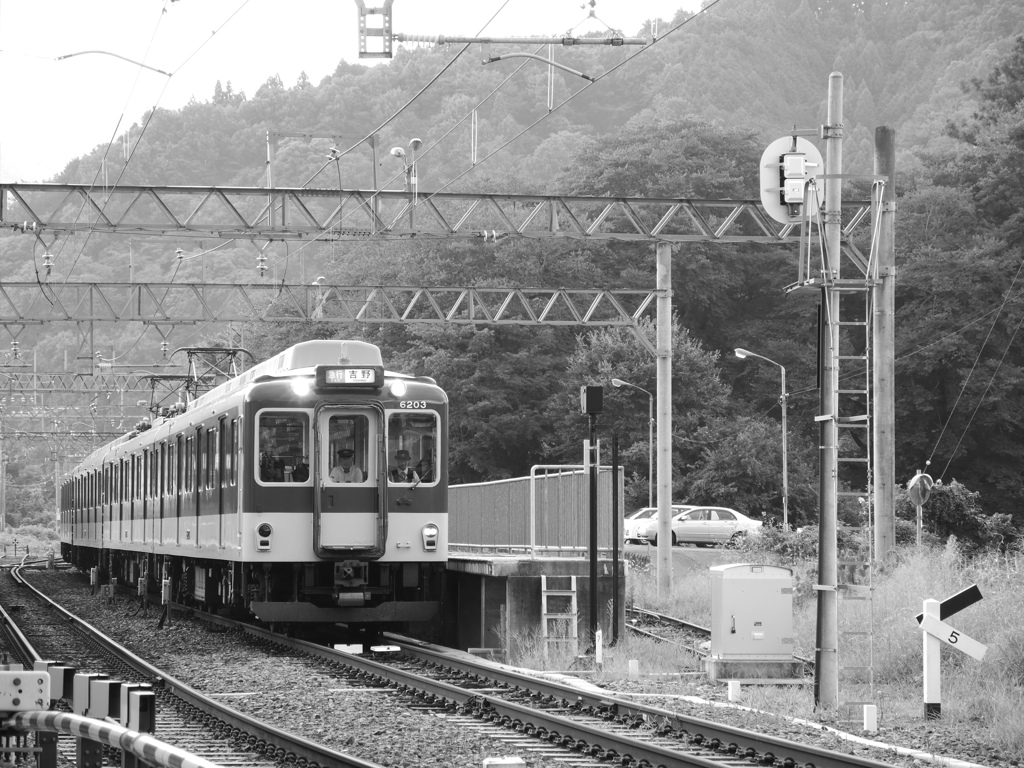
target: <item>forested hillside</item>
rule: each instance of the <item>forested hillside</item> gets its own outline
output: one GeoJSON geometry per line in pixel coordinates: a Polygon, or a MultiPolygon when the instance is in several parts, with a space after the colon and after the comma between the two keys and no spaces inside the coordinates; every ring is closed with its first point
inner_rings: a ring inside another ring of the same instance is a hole
{"type": "MultiPolygon", "coordinates": [[[[759,157],[766,143],[794,127],[814,128],[823,123],[829,73],[844,76],[844,171],[870,174],[874,128],[884,124],[896,127],[898,154],[897,479],[904,482],[920,468],[979,493],[980,508],[1024,518],[1024,399],[1019,336],[1024,193],[1024,5],[1014,0],[857,2],[790,0],[721,0],[706,14],[660,21],[657,42],[643,50],[596,47],[557,50],[557,61],[598,79],[596,84],[556,71],[555,110],[547,113],[547,67],[521,58],[481,66],[480,46],[404,49],[385,67],[343,62],[324,80],[286,85],[272,73],[255,94],[237,93],[211,73],[210,99],[144,116],[131,130],[133,152],[127,167],[117,146],[72,160],[56,182],[91,183],[101,171],[123,183],[267,185],[267,131],[330,132],[346,141],[283,139],[272,167],[273,186],[372,187],[373,167],[363,137],[379,128],[378,186],[402,189],[402,164],[387,152],[420,137],[419,189],[756,199],[759,157]],[[470,113],[478,115],[478,164],[471,164],[470,113]],[[336,164],[327,160],[333,143],[346,152],[336,164]],[[438,81],[415,95],[453,59],[438,81]]],[[[785,293],[796,278],[796,254],[760,246],[678,247],[674,261],[675,353],[675,498],[726,505],[776,521],[781,517],[778,370],[732,357],[733,347],[747,347],[786,366],[789,379],[790,517],[801,524],[817,516],[816,357],[816,294],[785,293]]],[[[374,327],[319,324],[297,330],[295,326],[176,330],[171,346],[242,344],[264,357],[302,338],[357,335],[382,345],[390,367],[434,375],[452,399],[451,472],[466,481],[522,474],[535,462],[577,461],[586,426],[574,402],[581,383],[604,384],[607,401],[600,432],[618,435],[630,477],[630,503],[647,501],[647,398],[609,387],[614,376],[654,391],[654,362],[627,333],[580,335],[565,329],[374,327]]],[[[652,288],[655,280],[650,245],[507,241],[496,243],[322,243],[275,255],[267,280],[303,283],[320,274],[333,284],[652,288]]],[[[52,279],[122,280],[130,248],[136,280],[189,282],[201,279],[198,253],[220,244],[78,237],[61,244],[52,279]]],[[[236,242],[203,257],[206,280],[254,282],[255,250],[236,242]]],[[[160,336],[119,327],[96,329],[96,345],[141,361],[158,358],[160,336]]],[[[57,328],[21,336],[44,367],[60,369],[77,331],[57,328]]],[[[28,238],[0,238],[0,265],[10,280],[33,280],[39,265],[28,238]]],[[[850,180],[845,196],[866,198],[866,185],[850,180]]]]}

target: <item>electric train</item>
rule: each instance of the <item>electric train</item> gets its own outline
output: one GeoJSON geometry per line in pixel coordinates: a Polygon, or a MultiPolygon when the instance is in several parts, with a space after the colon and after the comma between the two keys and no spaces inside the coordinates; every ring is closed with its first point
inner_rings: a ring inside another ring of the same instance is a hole
{"type": "Polygon", "coordinates": [[[87,457],[62,483],[60,495],[61,556],[75,566],[146,588],[161,586],[174,600],[212,611],[248,614],[271,626],[300,623],[401,630],[440,618],[447,555],[447,396],[432,379],[385,372],[379,348],[361,341],[319,340],[301,342],[185,404],[180,402],[87,457]],[[332,473],[344,461],[350,469],[332,473]]]}

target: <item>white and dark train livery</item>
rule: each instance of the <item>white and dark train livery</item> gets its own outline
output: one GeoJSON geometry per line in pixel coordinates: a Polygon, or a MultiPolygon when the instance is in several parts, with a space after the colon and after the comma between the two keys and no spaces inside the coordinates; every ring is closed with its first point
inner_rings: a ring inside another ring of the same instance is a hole
{"type": "Polygon", "coordinates": [[[432,379],[385,372],[378,347],[359,341],[318,340],[299,343],[184,405],[180,403],[123,437],[93,452],[63,481],[60,494],[60,529],[62,557],[82,569],[94,567],[123,583],[169,584],[175,600],[210,610],[248,613],[269,624],[311,623],[340,624],[356,628],[406,627],[439,618],[447,556],[447,397],[432,379]],[[342,456],[351,470],[332,472],[342,456]]]}

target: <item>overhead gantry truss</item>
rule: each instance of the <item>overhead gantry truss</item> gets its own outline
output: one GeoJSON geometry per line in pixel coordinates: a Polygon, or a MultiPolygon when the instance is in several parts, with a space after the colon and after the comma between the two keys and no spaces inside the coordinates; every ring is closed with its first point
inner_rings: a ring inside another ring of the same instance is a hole
{"type": "MultiPolygon", "coordinates": [[[[506,237],[684,243],[700,242],[785,244],[799,241],[799,226],[779,224],[766,215],[759,201],[668,198],[522,195],[339,189],[136,185],[111,188],[85,185],[37,184],[0,184],[0,226],[43,233],[105,232],[146,236],[242,238],[255,241],[402,239],[416,238],[497,240],[506,237]]],[[[868,202],[844,203],[846,241],[870,211],[868,202]]]]}
{"type": "Polygon", "coordinates": [[[426,322],[469,325],[477,323],[518,325],[635,326],[650,306],[656,292],[641,290],[592,290],[416,287],[410,286],[384,287],[273,284],[262,282],[247,284],[109,283],[25,283],[0,283],[0,323],[16,327],[55,321],[104,322],[135,321],[152,324],[250,321],[350,323],[395,323],[426,322]]]}
{"type": "MultiPolygon", "coordinates": [[[[60,236],[86,232],[138,236],[248,239],[261,253],[273,241],[351,240],[470,239],[489,244],[508,238],[649,243],[756,243],[770,245],[798,245],[801,235],[798,225],[780,225],[767,216],[757,200],[475,194],[458,192],[423,193],[383,190],[136,185],[107,188],[85,185],[37,184],[0,184],[0,226],[35,236],[48,249],[60,236]]],[[[0,284],[0,322],[15,341],[28,325],[61,321],[78,323],[80,357],[91,357],[93,323],[135,321],[150,325],[165,337],[167,326],[195,323],[270,321],[277,322],[555,325],[631,327],[639,342],[653,354],[656,350],[638,325],[651,308],[658,292],[642,291],[400,286],[275,285],[265,278],[246,284],[110,283],[59,282],[55,275],[51,282],[0,284]]],[[[871,210],[868,202],[847,200],[843,207],[842,251],[863,274],[868,260],[853,241],[867,242],[870,233],[860,231],[871,210]]]]}

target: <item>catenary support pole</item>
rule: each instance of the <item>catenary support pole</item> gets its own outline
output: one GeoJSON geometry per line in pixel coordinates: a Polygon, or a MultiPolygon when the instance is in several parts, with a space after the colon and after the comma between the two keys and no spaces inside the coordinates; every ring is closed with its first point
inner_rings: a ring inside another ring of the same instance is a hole
{"type": "Polygon", "coordinates": [[[825,213],[825,272],[822,276],[823,292],[821,348],[820,403],[819,423],[820,427],[820,497],[816,664],[815,669],[815,704],[821,708],[834,709],[838,707],[838,653],[837,536],[838,447],[837,422],[838,359],[840,295],[833,283],[840,278],[842,138],[842,120],[843,79],[841,73],[833,72],[829,79],[827,123],[823,130],[826,146],[825,213]]]}
{"type": "Polygon", "coordinates": [[[600,460],[596,435],[597,413],[589,413],[590,438],[588,449],[589,479],[589,639],[592,648],[596,648],[596,641],[598,626],[598,560],[599,556],[598,545],[598,472],[600,460]]]}
{"type": "Polygon", "coordinates": [[[612,518],[611,524],[612,540],[612,612],[611,645],[614,646],[618,641],[620,629],[619,624],[619,593],[620,571],[619,567],[621,534],[620,528],[621,510],[619,504],[619,466],[618,435],[613,433],[612,438],[611,456],[612,518]]]}
{"type": "Polygon", "coordinates": [[[657,246],[656,267],[657,362],[656,366],[657,386],[657,462],[658,508],[657,573],[659,597],[670,597],[672,590],[671,516],[672,510],[672,423],[671,418],[672,318],[671,263],[671,244],[659,242],[657,246]]]}
{"type": "Polygon", "coordinates": [[[877,274],[867,276],[877,281],[874,287],[872,338],[873,356],[872,366],[873,434],[873,484],[875,511],[875,557],[883,563],[895,546],[895,522],[894,501],[895,491],[894,318],[896,273],[894,239],[896,208],[895,165],[895,128],[883,126],[875,130],[875,175],[885,177],[880,203],[873,195],[873,218],[878,224],[875,262],[877,274]]]}

